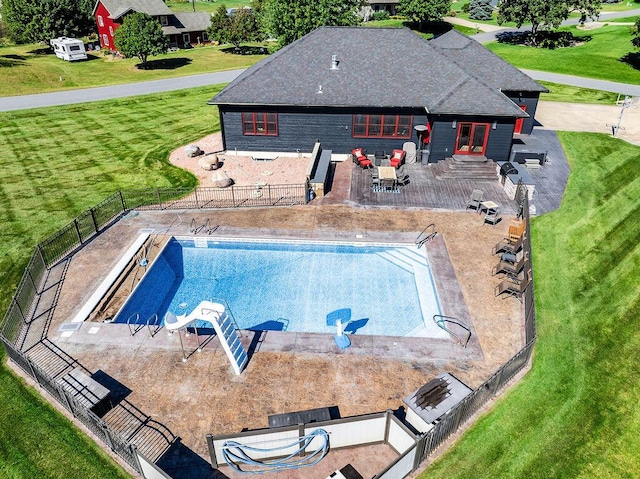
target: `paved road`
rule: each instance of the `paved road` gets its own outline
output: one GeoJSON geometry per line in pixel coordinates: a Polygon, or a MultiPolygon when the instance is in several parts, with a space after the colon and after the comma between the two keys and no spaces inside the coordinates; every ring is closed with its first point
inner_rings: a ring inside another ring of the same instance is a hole
{"type": "Polygon", "coordinates": [[[37,108],[98,101],[124,97],[164,92],[230,82],[243,72],[243,69],[239,69],[220,72],[136,83],[109,86],[30,95],[7,97],[0,98],[0,111],[11,111],[23,109],[37,108]]]}
{"type": "MultiPolygon", "coordinates": [[[[47,107],[89,102],[132,96],[163,92],[230,82],[242,73],[242,69],[233,70],[213,73],[136,83],[67,91],[10,97],[0,97],[0,111],[12,111],[24,109],[47,107]]],[[[544,72],[529,70],[522,70],[534,79],[636,96],[640,96],[640,86],[544,72]]],[[[640,8],[621,12],[602,14],[600,20],[640,15],[640,8]]],[[[496,32],[487,32],[471,36],[483,44],[495,40],[496,32]]],[[[577,24],[579,20],[575,18],[564,21],[563,25],[577,24]]],[[[527,26],[520,29],[505,29],[500,31],[526,31],[527,26]]]]}
{"type": "MultiPolygon", "coordinates": [[[[518,32],[529,31],[531,27],[525,26],[518,28],[506,28],[500,31],[486,32],[479,33],[471,37],[482,43],[487,43],[496,40],[496,35],[502,32],[518,32]]],[[[601,13],[598,19],[599,21],[603,22],[610,19],[640,16],[640,9],[634,9],[618,12],[611,12],[601,13]]],[[[575,25],[579,23],[579,18],[571,18],[562,22],[562,26],[575,25]]]]}

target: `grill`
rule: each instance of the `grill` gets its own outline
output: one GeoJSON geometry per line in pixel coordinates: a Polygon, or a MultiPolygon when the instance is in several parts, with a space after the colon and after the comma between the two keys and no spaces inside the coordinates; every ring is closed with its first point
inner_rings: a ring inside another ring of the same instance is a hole
{"type": "Polygon", "coordinates": [[[505,163],[501,165],[500,170],[501,176],[505,176],[511,174],[517,174],[518,172],[517,168],[510,162],[505,162],[505,163]]]}

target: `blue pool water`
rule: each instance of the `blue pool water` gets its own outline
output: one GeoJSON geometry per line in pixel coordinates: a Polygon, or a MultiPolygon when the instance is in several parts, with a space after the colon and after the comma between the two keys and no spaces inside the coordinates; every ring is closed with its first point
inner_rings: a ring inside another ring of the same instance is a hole
{"type": "Polygon", "coordinates": [[[351,320],[346,329],[346,333],[399,336],[439,336],[440,329],[432,327],[432,316],[441,312],[424,250],[401,246],[318,244],[299,242],[276,243],[205,240],[181,239],[172,238],[156,260],[113,321],[124,322],[137,313],[142,322],[155,313],[162,319],[168,310],[178,315],[191,313],[201,300],[226,301],[240,329],[294,331],[334,333],[336,328],[327,325],[327,315],[338,310],[341,317],[349,316],[351,320]]]}

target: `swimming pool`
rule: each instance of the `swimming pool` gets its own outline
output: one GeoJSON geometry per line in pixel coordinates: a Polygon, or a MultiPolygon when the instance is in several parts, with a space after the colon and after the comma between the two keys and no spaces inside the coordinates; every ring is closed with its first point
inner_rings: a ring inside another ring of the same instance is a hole
{"type": "Polygon", "coordinates": [[[168,310],[178,315],[188,314],[203,300],[225,300],[240,329],[332,333],[336,328],[327,325],[327,315],[338,310],[351,320],[344,331],[353,334],[402,336],[446,337],[446,333],[435,326],[432,316],[441,312],[430,268],[424,251],[404,245],[347,244],[294,241],[279,242],[214,240],[209,238],[171,238],[113,321],[124,322],[137,314],[142,323],[155,314],[162,319],[168,310]]]}

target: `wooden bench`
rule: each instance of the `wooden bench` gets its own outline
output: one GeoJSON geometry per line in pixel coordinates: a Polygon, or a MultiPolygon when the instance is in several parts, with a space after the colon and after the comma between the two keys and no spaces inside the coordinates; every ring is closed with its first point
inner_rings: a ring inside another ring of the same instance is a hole
{"type": "Polygon", "coordinates": [[[325,193],[326,184],[328,177],[328,173],[331,161],[332,150],[322,150],[320,142],[316,142],[311,157],[307,173],[307,177],[311,188],[317,197],[322,197],[325,193]]]}
{"type": "Polygon", "coordinates": [[[110,391],[105,387],[96,381],[79,369],[75,369],[58,380],[59,385],[74,398],[76,402],[88,409],[94,409],[94,411],[108,405],[110,391]]]}
{"type": "Polygon", "coordinates": [[[327,421],[331,420],[331,409],[326,407],[324,408],[318,408],[295,412],[271,415],[268,416],[268,420],[269,428],[273,428],[282,427],[300,424],[308,424],[310,423],[327,421]]]}

